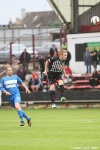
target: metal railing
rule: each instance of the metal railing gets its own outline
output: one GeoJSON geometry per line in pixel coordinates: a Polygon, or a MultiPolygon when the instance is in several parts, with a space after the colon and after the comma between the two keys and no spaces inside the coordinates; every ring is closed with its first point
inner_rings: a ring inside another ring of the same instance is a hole
{"type": "MultiPolygon", "coordinates": [[[[10,46],[10,59],[7,63],[0,67],[0,73],[1,71],[0,76],[4,73],[6,72],[3,70],[1,69],[3,69],[7,66],[10,65],[11,66],[15,66],[14,62],[18,56],[14,58],[12,56],[12,44],[14,44],[16,42],[20,43],[21,39],[22,38],[27,35],[29,35],[31,34],[24,34],[11,41],[3,47],[0,49],[0,50],[7,47],[9,44],[10,46]]],[[[33,55],[34,56],[33,59],[33,69],[35,69],[35,40],[36,36],[37,36],[48,33],[49,32],[44,32],[42,33],[31,35],[32,37],[31,39],[32,39],[33,55]]],[[[64,42],[67,42],[66,34],[67,35],[66,29],[62,29],[62,27],[59,31],[60,37],[60,43],[62,46],[62,38],[64,38],[64,42]]],[[[58,31],[58,29],[56,30],[54,30],[54,32],[58,31]]],[[[17,64],[20,62],[15,63],[17,64]]]]}

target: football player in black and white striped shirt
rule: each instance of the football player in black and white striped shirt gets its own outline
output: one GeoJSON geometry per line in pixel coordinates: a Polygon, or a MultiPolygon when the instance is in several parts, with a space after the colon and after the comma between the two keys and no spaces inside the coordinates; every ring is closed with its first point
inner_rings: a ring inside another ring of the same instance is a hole
{"type": "Polygon", "coordinates": [[[59,54],[59,56],[52,57],[47,60],[45,64],[45,69],[44,74],[47,75],[48,75],[49,82],[50,86],[50,95],[52,103],[52,108],[56,108],[56,106],[54,102],[55,100],[55,83],[58,82],[60,88],[61,98],[61,102],[65,101],[66,99],[64,96],[64,89],[62,75],[64,72],[63,72],[65,64],[65,61],[67,57],[67,51],[65,50],[61,50],[59,54]]]}

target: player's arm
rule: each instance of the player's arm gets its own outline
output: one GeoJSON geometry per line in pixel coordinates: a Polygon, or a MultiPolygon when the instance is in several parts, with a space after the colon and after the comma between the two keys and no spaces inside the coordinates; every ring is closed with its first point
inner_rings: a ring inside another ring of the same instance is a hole
{"type": "Polygon", "coordinates": [[[52,57],[47,60],[45,64],[45,71],[43,72],[46,76],[49,69],[50,66],[52,66],[53,62],[58,59],[58,56],[54,57],[52,57]]]}
{"type": "Polygon", "coordinates": [[[4,92],[7,96],[11,95],[10,92],[9,92],[5,90],[3,90],[3,94],[4,92]]]}
{"type": "Polygon", "coordinates": [[[3,87],[1,87],[1,91],[7,95],[9,96],[10,94],[11,96],[10,92],[6,91],[3,87]]]}
{"type": "Polygon", "coordinates": [[[47,75],[49,63],[48,60],[45,62],[45,71],[42,73],[45,75],[47,75]]]}
{"type": "Polygon", "coordinates": [[[1,85],[0,90],[4,93],[9,96],[10,94],[11,96],[10,92],[6,91],[4,87],[3,81],[1,79],[1,85]]]}
{"type": "Polygon", "coordinates": [[[17,83],[24,87],[26,91],[26,93],[30,93],[30,91],[27,86],[26,86],[24,82],[22,82],[22,80],[17,76],[16,75],[17,81],[17,83]]]}
{"type": "Polygon", "coordinates": [[[25,88],[26,92],[26,93],[30,93],[30,91],[26,85],[25,86],[24,82],[22,82],[21,85],[22,86],[25,88]]]}
{"type": "Polygon", "coordinates": [[[67,76],[65,70],[65,66],[63,66],[63,73],[65,78],[67,78],[67,76]]]}

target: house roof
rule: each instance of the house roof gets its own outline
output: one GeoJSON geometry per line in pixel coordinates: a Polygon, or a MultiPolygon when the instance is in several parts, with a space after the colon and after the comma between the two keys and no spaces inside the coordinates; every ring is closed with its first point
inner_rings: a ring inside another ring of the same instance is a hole
{"type": "Polygon", "coordinates": [[[42,26],[58,26],[59,25],[60,26],[61,25],[61,21],[60,20],[54,11],[43,11],[45,12],[41,11],[43,12],[30,12],[26,13],[26,15],[24,19],[23,19],[21,23],[27,27],[30,28],[42,26]]]}

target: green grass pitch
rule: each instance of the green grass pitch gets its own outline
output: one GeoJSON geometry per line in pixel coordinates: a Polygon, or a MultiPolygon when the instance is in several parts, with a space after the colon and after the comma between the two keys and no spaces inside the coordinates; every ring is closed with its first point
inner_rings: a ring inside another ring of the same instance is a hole
{"type": "Polygon", "coordinates": [[[24,109],[27,114],[32,117],[32,126],[28,127],[26,120],[24,128],[19,126],[20,123],[17,114],[16,110],[12,109],[2,109],[1,107],[0,112],[0,150],[100,150],[100,110],[98,109],[92,108],[85,109],[87,108],[75,109],[34,109],[30,108],[28,109],[24,109]]]}

